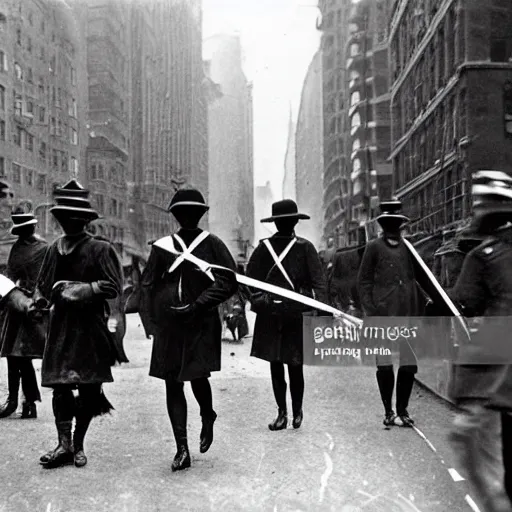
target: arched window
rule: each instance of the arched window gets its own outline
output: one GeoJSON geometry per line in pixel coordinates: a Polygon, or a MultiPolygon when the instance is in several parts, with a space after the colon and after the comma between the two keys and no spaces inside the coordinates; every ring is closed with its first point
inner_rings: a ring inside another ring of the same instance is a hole
{"type": "Polygon", "coordinates": [[[361,169],[361,162],[359,158],[356,158],[353,162],[353,172],[359,172],[361,169]]]}
{"type": "Polygon", "coordinates": [[[356,112],[352,117],[351,120],[351,127],[354,128],[359,127],[361,124],[361,119],[359,113],[356,112]]]}
{"type": "Polygon", "coordinates": [[[359,54],[360,53],[359,44],[355,43],[351,45],[350,50],[350,56],[353,57],[359,54]]]}
{"type": "Polygon", "coordinates": [[[353,106],[360,102],[361,100],[359,91],[356,91],[352,93],[351,98],[351,106],[353,106]]]}
{"type": "Polygon", "coordinates": [[[353,142],[352,148],[352,152],[357,151],[361,147],[359,139],[355,139],[353,142]]]}
{"type": "Polygon", "coordinates": [[[95,180],[96,178],[97,180],[97,173],[96,166],[94,163],[91,167],[91,179],[95,180]]]}
{"type": "Polygon", "coordinates": [[[23,74],[22,69],[19,63],[16,62],[14,65],[16,78],[20,80],[24,79],[23,78],[23,74]]]}
{"type": "Polygon", "coordinates": [[[104,172],[103,165],[101,164],[99,164],[98,173],[98,179],[104,180],[104,172]]]}

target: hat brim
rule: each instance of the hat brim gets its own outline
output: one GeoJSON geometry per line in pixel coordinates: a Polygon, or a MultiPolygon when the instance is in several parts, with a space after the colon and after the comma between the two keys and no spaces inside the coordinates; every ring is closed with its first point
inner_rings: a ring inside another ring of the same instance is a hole
{"type": "Polygon", "coordinates": [[[411,222],[409,218],[403,215],[399,214],[380,214],[376,219],[379,224],[384,220],[388,219],[389,220],[399,220],[403,223],[411,222]]]}
{"type": "Polygon", "coordinates": [[[84,208],[72,207],[57,205],[59,206],[51,207],[50,212],[55,216],[66,214],[68,218],[82,219],[83,220],[91,221],[99,218],[99,214],[94,210],[89,208],[84,208]]]}
{"type": "Polygon", "coordinates": [[[169,206],[168,211],[170,212],[177,207],[199,207],[205,210],[205,211],[209,210],[209,206],[203,203],[192,201],[183,201],[175,203],[169,206]]]}
{"type": "Polygon", "coordinates": [[[262,219],[260,222],[262,223],[266,223],[275,222],[276,220],[285,219],[286,219],[309,220],[311,217],[305,214],[301,213],[290,213],[292,214],[287,214],[277,215],[262,219]]]}
{"type": "Polygon", "coordinates": [[[11,234],[13,234],[18,230],[21,228],[31,225],[34,225],[38,223],[37,219],[33,219],[19,224],[14,224],[10,230],[11,234]]]}

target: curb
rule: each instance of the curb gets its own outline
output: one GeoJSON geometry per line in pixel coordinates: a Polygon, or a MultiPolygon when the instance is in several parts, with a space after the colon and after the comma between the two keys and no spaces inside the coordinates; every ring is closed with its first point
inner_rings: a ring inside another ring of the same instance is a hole
{"type": "Polygon", "coordinates": [[[420,387],[434,395],[440,399],[448,403],[454,407],[457,408],[457,407],[454,401],[442,394],[435,390],[430,386],[426,384],[416,377],[415,376],[415,381],[419,386],[420,387]]]}

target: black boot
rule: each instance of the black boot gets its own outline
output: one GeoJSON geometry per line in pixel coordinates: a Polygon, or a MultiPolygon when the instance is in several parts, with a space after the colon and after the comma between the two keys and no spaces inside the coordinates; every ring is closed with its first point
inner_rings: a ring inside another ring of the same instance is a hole
{"type": "Polygon", "coordinates": [[[287,419],[287,413],[286,409],[279,409],[277,418],[271,423],[267,427],[272,431],[276,431],[286,429],[287,427],[288,420],[287,419]]]}
{"type": "Polygon", "coordinates": [[[294,412],[294,416],[292,424],[294,429],[296,429],[300,428],[301,425],[303,420],[303,413],[302,408],[296,415],[294,412]]]}
{"type": "Polygon", "coordinates": [[[22,406],[21,420],[22,419],[36,419],[37,417],[37,411],[36,404],[33,402],[24,402],[22,406]]]}
{"type": "Polygon", "coordinates": [[[202,428],[200,436],[200,453],[206,453],[209,449],[213,441],[213,427],[214,423],[217,418],[217,414],[213,410],[210,414],[202,418],[202,428]]]}
{"type": "Polygon", "coordinates": [[[379,368],[376,373],[377,380],[382,402],[385,409],[385,418],[383,422],[387,427],[395,424],[394,421],[396,417],[392,407],[392,398],[395,381],[394,373],[392,366],[379,368]]]}
{"type": "Polygon", "coordinates": [[[72,425],[72,421],[62,421],[56,423],[59,439],[59,444],[56,449],[42,457],[40,460],[42,465],[47,469],[53,469],[65,465],[74,463],[74,457],[71,433],[72,425]]]}
{"type": "Polygon", "coordinates": [[[76,422],[73,436],[74,454],[74,463],[76,467],[84,467],[87,463],[87,458],[84,451],[84,439],[92,420],[93,416],[86,408],[80,396],[77,400],[76,417],[76,422]]]}
{"type": "Polygon", "coordinates": [[[9,398],[5,403],[4,405],[0,407],[0,418],[5,418],[11,415],[15,412],[16,412],[18,405],[18,401],[13,399],[9,398]]]}
{"type": "Polygon", "coordinates": [[[191,460],[186,436],[176,440],[177,452],[174,458],[171,468],[173,472],[185,469],[191,467],[191,460]]]}
{"type": "Polygon", "coordinates": [[[20,372],[15,358],[7,357],[8,375],[8,385],[9,393],[8,398],[4,405],[0,407],[0,418],[6,418],[16,412],[18,405],[18,398],[20,383],[20,372]]]}
{"type": "Polygon", "coordinates": [[[398,371],[397,380],[396,405],[398,417],[399,417],[403,426],[411,426],[415,423],[410,417],[407,410],[414,383],[414,370],[407,367],[400,367],[398,371]]]}

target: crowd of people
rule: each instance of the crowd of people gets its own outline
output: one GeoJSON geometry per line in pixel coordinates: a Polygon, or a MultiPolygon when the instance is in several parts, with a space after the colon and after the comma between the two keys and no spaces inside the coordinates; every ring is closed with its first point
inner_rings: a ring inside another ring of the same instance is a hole
{"type": "MultiPolygon", "coordinates": [[[[0,411],[2,419],[17,411],[20,384],[24,394],[21,419],[37,419],[36,402],[42,400],[31,360],[42,359],[42,386],[53,389],[52,405],[58,439],[57,447],[42,455],[39,462],[47,469],[69,464],[82,468],[87,462],[83,441],[93,419],[114,409],[104,393],[103,384],[113,382],[112,366],[128,361],[121,340],[108,330],[109,301],[123,294],[123,272],[119,258],[111,242],[86,232],[88,224],[99,216],[89,202],[89,192],[74,179],[55,191],[55,204],[51,211],[65,234],[49,245],[35,233],[37,221],[25,202],[12,211],[12,234],[18,237],[11,250],[5,276],[0,276],[0,292],[4,314],[0,343],[2,357],[7,357],[9,394],[0,411]]],[[[326,315],[299,301],[238,283],[237,277],[244,274],[221,239],[197,226],[209,208],[200,191],[186,187],[175,192],[168,209],[180,226],[178,231],[153,242],[149,258],[136,288],[137,301],[131,301],[130,312],[138,311],[147,337],[153,341],[149,375],[165,382],[167,409],[177,448],[171,467],[174,472],[191,466],[187,429],[187,405],[183,385],[189,381],[201,415],[200,453],[209,451],[217,417],[209,377],[220,368],[223,319],[238,340],[247,334],[246,303],[257,314],[250,355],[268,362],[277,415],[267,426],[272,432],[288,428],[287,389],[290,385],[292,428],[299,429],[304,419],[303,314],[326,315]]],[[[512,370],[508,364],[455,365],[450,393],[461,409],[449,438],[486,511],[512,511],[512,417],[512,370]],[[502,436],[492,438],[489,425],[499,416],[502,436]]],[[[502,172],[480,171],[473,179],[474,210],[471,231],[484,241],[467,254],[459,278],[446,293],[467,317],[512,316],[512,179],[502,172]]],[[[402,214],[400,201],[383,201],[378,219],[383,234],[362,247],[356,282],[363,317],[412,317],[430,313],[424,296],[419,292],[415,267],[402,230],[410,220],[402,214]]],[[[333,299],[328,295],[326,275],[331,271],[311,242],[294,234],[298,221],[309,219],[291,199],[274,202],[271,216],[260,221],[275,224],[277,233],[259,243],[249,259],[245,272],[248,278],[328,304],[333,299]]],[[[392,357],[379,355],[375,361],[377,385],[384,409],[384,426],[415,426],[408,409],[418,363],[409,344],[400,344],[396,380],[392,357]],[[391,403],[396,382],[396,404],[391,403]]],[[[485,350],[485,324],[476,335],[477,346],[485,350]]],[[[339,300],[334,306],[347,311],[352,305],[339,300]]],[[[327,256],[331,263],[335,248],[330,240],[327,256]]]]}

